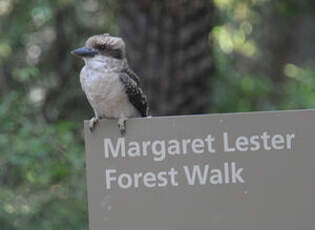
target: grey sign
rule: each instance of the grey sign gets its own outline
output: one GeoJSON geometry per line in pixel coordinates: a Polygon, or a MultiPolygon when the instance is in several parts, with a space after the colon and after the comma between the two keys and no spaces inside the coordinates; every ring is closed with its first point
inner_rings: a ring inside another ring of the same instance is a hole
{"type": "Polygon", "coordinates": [[[92,134],[85,121],[85,132],[90,230],[241,230],[315,230],[315,110],[302,110],[300,111],[290,111],[183,116],[130,119],[127,123],[127,134],[121,137],[115,120],[102,120],[92,134]]]}

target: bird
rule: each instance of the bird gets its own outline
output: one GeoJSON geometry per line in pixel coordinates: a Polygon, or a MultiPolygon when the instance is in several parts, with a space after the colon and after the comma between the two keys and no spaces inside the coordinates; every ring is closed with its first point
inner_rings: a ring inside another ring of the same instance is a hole
{"type": "Polygon", "coordinates": [[[126,121],[131,117],[148,117],[148,105],[147,98],[140,86],[140,80],[137,74],[129,67],[126,56],[126,47],[125,43],[121,37],[110,36],[108,33],[94,35],[87,39],[85,46],[71,51],[71,54],[82,58],[85,64],[80,73],[80,83],[89,103],[94,111],[94,116],[89,121],[89,130],[93,132],[100,119],[116,119],[121,135],[125,135],[126,131],[126,121]]]}

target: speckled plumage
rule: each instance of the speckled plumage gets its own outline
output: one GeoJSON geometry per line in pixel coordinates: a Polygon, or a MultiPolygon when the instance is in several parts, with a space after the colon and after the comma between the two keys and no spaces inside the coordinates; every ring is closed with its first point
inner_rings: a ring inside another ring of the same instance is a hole
{"type": "Polygon", "coordinates": [[[123,84],[126,91],[125,91],[131,104],[139,111],[141,116],[145,118],[148,114],[148,110],[147,101],[145,96],[141,88],[137,86],[137,82],[132,79],[128,73],[129,72],[122,71],[124,72],[120,73],[120,79],[123,84]]]}
{"type": "Polygon", "coordinates": [[[118,118],[118,124],[123,134],[125,122],[128,117],[136,117],[140,116],[144,117],[148,115],[148,109],[146,97],[139,86],[139,79],[135,73],[129,68],[125,56],[125,45],[122,39],[117,37],[113,37],[106,35],[95,35],[87,40],[85,49],[88,50],[89,54],[73,51],[73,53],[83,58],[85,65],[81,71],[80,76],[80,80],[82,88],[86,95],[88,100],[94,111],[96,117],[91,120],[92,129],[99,118],[118,118]]]}

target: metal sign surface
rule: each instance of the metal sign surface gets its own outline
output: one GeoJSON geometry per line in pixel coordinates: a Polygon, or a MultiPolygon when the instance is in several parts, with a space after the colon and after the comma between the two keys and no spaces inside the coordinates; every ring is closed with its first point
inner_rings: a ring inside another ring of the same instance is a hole
{"type": "Polygon", "coordinates": [[[315,110],[302,110],[300,111],[289,111],[166,117],[158,117],[142,119],[130,119],[127,123],[127,134],[121,137],[115,120],[102,120],[94,132],[90,132],[85,121],[85,132],[90,230],[193,230],[315,230],[315,110]]]}

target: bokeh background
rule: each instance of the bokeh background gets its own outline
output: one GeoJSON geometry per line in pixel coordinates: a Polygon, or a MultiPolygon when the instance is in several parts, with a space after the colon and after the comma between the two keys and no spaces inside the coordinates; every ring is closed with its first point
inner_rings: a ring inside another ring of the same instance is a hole
{"type": "Polygon", "coordinates": [[[148,96],[152,115],[179,115],[186,114],[315,108],[315,5],[313,0],[132,0],[26,0],[0,0],[0,230],[43,230],[66,229],[84,230],[88,229],[83,132],[83,120],[90,118],[93,114],[80,87],[79,72],[83,64],[79,59],[70,55],[71,50],[82,46],[89,36],[104,32],[123,37],[126,42],[130,65],[142,80],[142,87],[148,96]]]}

